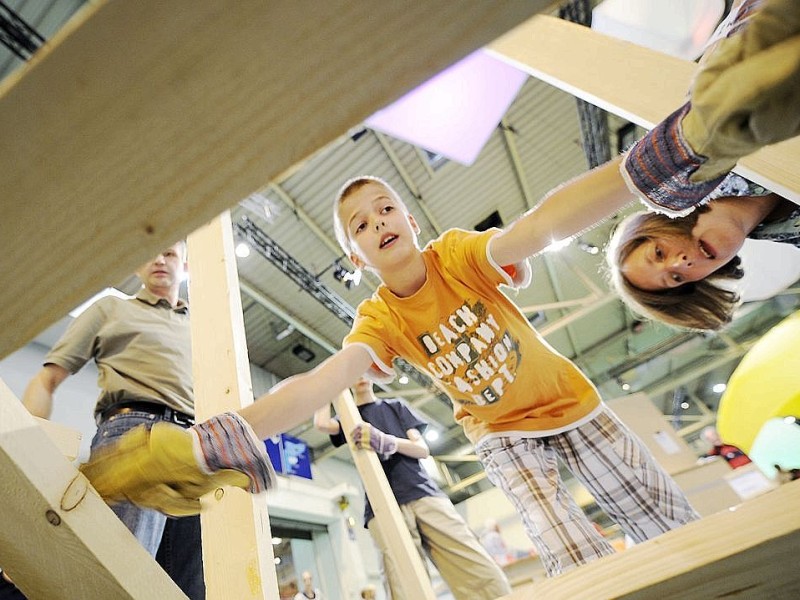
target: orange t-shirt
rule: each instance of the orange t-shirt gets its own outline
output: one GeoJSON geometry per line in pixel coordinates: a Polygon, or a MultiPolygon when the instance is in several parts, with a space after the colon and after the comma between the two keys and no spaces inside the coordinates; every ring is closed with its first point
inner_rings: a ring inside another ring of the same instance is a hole
{"type": "Polygon", "coordinates": [[[500,285],[525,287],[531,279],[528,262],[502,267],[496,264],[490,254],[490,239],[500,231],[495,229],[480,233],[452,229],[422,250],[427,270],[425,283],[414,295],[400,299],[382,284],[373,296],[359,305],[352,331],[345,337],[344,345],[358,344],[365,347],[373,357],[372,378],[390,380],[394,375],[391,362],[399,356],[426,373],[452,400],[455,418],[473,443],[489,434],[517,432],[537,436],[552,435],[572,428],[600,406],[600,397],[595,387],[570,360],[558,353],[535,331],[521,311],[499,289],[500,285]]]}

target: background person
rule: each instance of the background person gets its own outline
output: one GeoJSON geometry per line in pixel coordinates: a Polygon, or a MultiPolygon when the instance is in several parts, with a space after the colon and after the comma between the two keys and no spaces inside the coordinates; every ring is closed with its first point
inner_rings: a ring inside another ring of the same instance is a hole
{"type": "MultiPolygon", "coordinates": [[[[428,425],[400,399],[380,400],[374,395],[372,382],[362,377],[354,387],[355,401],[364,423],[357,426],[351,437],[357,447],[371,449],[377,452],[389,484],[424,565],[426,556],[433,562],[455,598],[466,600],[492,600],[512,592],[503,572],[495,564],[461,516],[427,473],[420,461],[430,455],[422,434],[428,425]]],[[[365,524],[380,550],[386,581],[393,600],[403,600],[398,570],[388,550],[388,541],[366,497],[365,508],[365,524]]],[[[329,434],[332,442],[337,447],[347,442],[338,419],[331,418],[328,406],[315,412],[314,423],[317,428],[329,434]]]]}
{"type": "Polygon", "coordinates": [[[301,573],[302,585],[299,592],[294,596],[294,600],[325,600],[320,590],[314,586],[313,577],[312,572],[306,570],[301,573]]]}
{"type": "Polygon", "coordinates": [[[715,426],[708,426],[701,431],[701,436],[710,446],[709,451],[704,454],[702,458],[708,458],[718,456],[722,457],[729,465],[733,469],[741,467],[752,462],[750,459],[742,450],[737,447],[722,441],[715,426]]]}
{"type": "MultiPolygon", "coordinates": [[[[138,425],[152,426],[155,422],[166,421],[185,428],[194,424],[194,413],[191,364],[191,339],[188,306],[179,296],[180,285],[187,268],[185,242],[177,242],[137,269],[136,273],[143,285],[135,298],[127,300],[111,296],[100,299],[75,319],[62,337],[46,356],[43,367],[30,382],[23,395],[23,403],[32,414],[44,418],[51,416],[55,391],[66,378],[80,370],[89,360],[94,360],[99,371],[98,386],[101,390],[94,410],[98,427],[91,446],[94,452],[138,425]]],[[[199,516],[169,519],[161,513],[123,502],[112,505],[112,509],[181,589],[192,599],[205,599],[199,516]]]]}

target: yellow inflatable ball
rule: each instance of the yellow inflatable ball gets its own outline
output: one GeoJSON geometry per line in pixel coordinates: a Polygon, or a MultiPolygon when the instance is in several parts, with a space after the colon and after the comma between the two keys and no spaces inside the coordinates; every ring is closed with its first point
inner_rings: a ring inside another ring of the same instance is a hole
{"type": "Polygon", "coordinates": [[[720,401],[717,418],[717,428],[723,441],[738,447],[749,454],[754,440],[764,424],[773,417],[800,416],[800,310],[775,326],[760,339],[746,354],[731,376],[726,389],[720,401]]]}

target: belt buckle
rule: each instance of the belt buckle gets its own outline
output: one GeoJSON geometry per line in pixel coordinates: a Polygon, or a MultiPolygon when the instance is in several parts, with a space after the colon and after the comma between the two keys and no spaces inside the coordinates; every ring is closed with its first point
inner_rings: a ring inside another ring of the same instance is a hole
{"type": "Polygon", "coordinates": [[[194,424],[192,419],[187,415],[185,415],[174,409],[170,408],[165,408],[165,415],[172,423],[186,427],[190,427],[194,424]]]}

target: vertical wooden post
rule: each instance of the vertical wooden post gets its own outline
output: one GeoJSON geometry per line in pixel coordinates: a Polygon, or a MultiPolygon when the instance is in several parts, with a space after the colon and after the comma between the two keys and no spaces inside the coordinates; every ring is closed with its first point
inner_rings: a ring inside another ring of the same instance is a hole
{"type": "MultiPolygon", "coordinates": [[[[197,418],[202,420],[219,413],[240,408],[253,401],[252,391],[230,215],[227,211],[188,237],[190,268],[190,294],[194,387],[197,418]]],[[[223,488],[203,498],[202,528],[204,568],[208,600],[279,599],[265,495],[252,496],[237,488],[223,488]]]]}
{"type": "MultiPolygon", "coordinates": [[[[353,449],[353,459],[364,485],[369,499],[381,529],[388,542],[388,549],[400,573],[400,583],[407,597],[422,600],[435,600],[435,596],[426,570],[413,542],[398,505],[375,451],[353,449]]],[[[350,392],[346,390],[334,403],[335,408],[347,440],[352,449],[351,433],[356,424],[362,420],[350,392]]]]}

